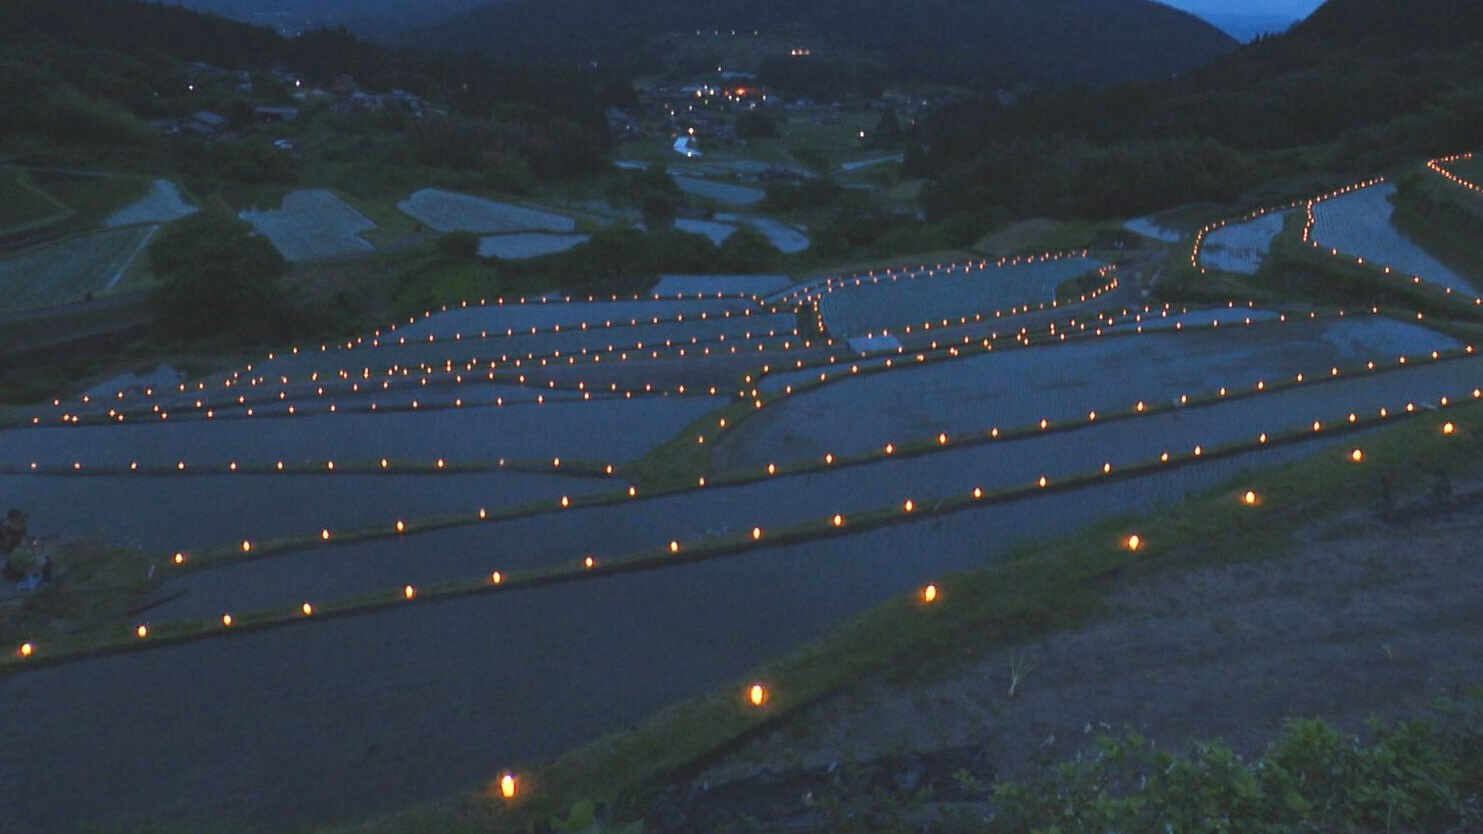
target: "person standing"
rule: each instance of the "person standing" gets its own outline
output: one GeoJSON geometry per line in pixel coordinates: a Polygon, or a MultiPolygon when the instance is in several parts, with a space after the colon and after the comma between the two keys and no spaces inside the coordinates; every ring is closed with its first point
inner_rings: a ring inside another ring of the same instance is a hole
{"type": "Polygon", "coordinates": [[[12,508],[8,512],[4,521],[0,523],[0,555],[8,555],[26,540],[28,515],[21,510],[12,508]]]}

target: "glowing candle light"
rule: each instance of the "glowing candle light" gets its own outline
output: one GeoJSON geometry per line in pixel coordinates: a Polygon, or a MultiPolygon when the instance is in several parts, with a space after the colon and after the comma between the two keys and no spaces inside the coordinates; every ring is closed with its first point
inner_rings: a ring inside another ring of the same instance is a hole
{"type": "Polygon", "coordinates": [[[1456,430],[1455,424],[1449,421],[1444,424],[1441,430],[1443,434],[1449,436],[1454,434],[1456,430]]]}
{"type": "Polygon", "coordinates": [[[1362,449],[1356,448],[1350,454],[1350,460],[1358,464],[1364,460],[1364,453],[1362,449]]]}
{"type": "Polygon", "coordinates": [[[1144,545],[1143,539],[1137,534],[1132,534],[1126,539],[1125,546],[1129,551],[1136,552],[1142,549],[1144,545]]]}
{"type": "Polygon", "coordinates": [[[244,554],[251,552],[252,546],[251,542],[247,540],[243,540],[241,543],[241,550],[244,554]]]}
{"type": "Polygon", "coordinates": [[[838,528],[843,526],[845,519],[841,514],[835,514],[832,519],[832,523],[834,527],[838,528]]]}
{"type": "Polygon", "coordinates": [[[413,585],[406,585],[403,590],[404,599],[413,600],[416,595],[416,591],[413,585]]]}
{"type": "Polygon", "coordinates": [[[310,616],[315,612],[312,604],[306,601],[301,606],[301,612],[305,617],[310,616]]]}
{"type": "Polygon", "coordinates": [[[233,624],[233,616],[229,613],[222,614],[221,620],[223,627],[230,628],[233,624]]]}
{"type": "Polygon", "coordinates": [[[516,778],[513,774],[507,772],[500,777],[499,786],[501,796],[508,801],[516,797],[518,790],[518,784],[516,778]]]}
{"type": "Polygon", "coordinates": [[[938,597],[938,587],[934,584],[929,584],[922,589],[921,596],[923,603],[930,605],[936,601],[938,597]]]}
{"type": "Polygon", "coordinates": [[[753,540],[761,540],[763,533],[760,527],[753,527],[751,534],[753,540]]]}
{"type": "Polygon", "coordinates": [[[669,544],[669,550],[671,553],[675,553],[679,552],[680,546],[678,540],[672,540],[669,544]]]}
{"type": "Polygon", "coordinates": [[[1242,502],[1248,506],[1255,506],[1258,502],[1258,496],[1253,490],[1247,490],[1242,497],[1242,502]]]}
{"type": "Polygon", "coordinates": [[[26,642],[21,644],[18,650],[19,655],[24,658],[32,656],[34,652],[34,648],[33,644],[29,642],[26,642]]]}
{"type": "Polygon", "coordinates": [[[135,632],[139,639],[144,639],[148,637],[149,631],[148,626],[144,624],[141,624],[136,627],[135,632]]]}
{"type": "Polygon", "coordinates": [[[750,686],[747,694],[749,702],[755,707],[761,708],[766,702],[769,694],[765,686],[759,683],[755,683],[750,686]]]}
{"type": "Polygon", "coordinates": [[[905,513],[910,513],[914,511],[914,503],[911,499],[907,499],[903,505],[903,509],[905,513]]]}
{"type": "Polygon", "coordinates": [[[185,555],[181,552],[176,552],[173,557],[173,563],[176,565],[180,565],[184,563],[185,559],[185,555]]]}

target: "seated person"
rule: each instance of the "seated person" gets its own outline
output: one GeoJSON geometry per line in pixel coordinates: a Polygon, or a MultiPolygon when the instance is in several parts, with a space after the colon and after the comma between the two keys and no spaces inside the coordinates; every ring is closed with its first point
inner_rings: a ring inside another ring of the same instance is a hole
{"type": "Polygon", "coordinates": [[[52,566],[49,558],[32,547],[23,545],[14,549],[6,559],[3,572],[5,579],[17,583],[27,590],[34,589],[51,578],[52,566]]]}
{"type": "Polygon", "coordinates": [[[4,520],[0,525],[0,555],[8,555],[25,541],[27,533],[27,514],[18,509],[11,509],[4,520]]]}

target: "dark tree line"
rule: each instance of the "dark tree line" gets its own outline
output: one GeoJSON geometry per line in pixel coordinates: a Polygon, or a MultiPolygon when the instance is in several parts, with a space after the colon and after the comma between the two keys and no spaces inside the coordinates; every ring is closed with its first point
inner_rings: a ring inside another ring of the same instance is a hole
{"type": "Polygon", "coordinates": [[[957,103],[918,123],[908,146],[908,171],[933,181],[923,200],[932,217],[997,207],[1021,215],[1042,213],[1099,218],[1134,213],[1196,200],[1229,201],[1256,184],[1318,170],[1337,176],[1376,171],[1403,159],[1475,146],[1483,140],[1483,7],[1446,0],[1422,0],[1406,4],[1377,0],[1338,0],[1284,36],[1270,37],[1182,78],[1104,88],[1062,87],[1031,93],[1008,106],[988,97],[957,103]]]}

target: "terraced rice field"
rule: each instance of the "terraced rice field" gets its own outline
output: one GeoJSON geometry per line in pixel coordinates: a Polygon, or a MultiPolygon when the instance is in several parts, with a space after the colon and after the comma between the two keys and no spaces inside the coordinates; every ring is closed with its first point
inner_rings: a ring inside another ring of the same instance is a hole
{"type": "Polygon", "coordinates": [[[0,260],[0,299],[6,309],[27,309],[82,301],[88,293],[99,295],[117,286],[136,259],[140,257],[159,226],[137,225],[72,236],[57,242],[27,250],[0,260]]]}
{"type": "Polygon", "coordinates": [[[815,294],[825,326],[834,334],[847,337],[861,336],[996,310],[1054,301],[1057,287],[1068,280],[1097,271],[1104,264],[1081,256],[952,270],[926,267],[888,276],[874,276],[825,288],[815,294]]]}
{"type": "Polygon", "coordinates": [[[728,205],[747,206],[759,203],[765,195],[761,189],[680,175],[674,175],[673,179],[682,191],[688,194],[728,205]]]}
{"type": "Polygon", "coordinates": [[[1125,228],[1145,237],[1167,243],[1177,243],[1186,236],[1183,232],[1162,225],[1152,218],[1139,218],[1124,223],[1125,228]]]}
{"type": "Polygon", "coordinates": [[[681,218],[674,221],[674,228],[679,231],[692,234],[705,236],[714,244],[719,246],[736,231],[736,226],[726,223],[711,221],[681,218]]]}
{"type": "Polygon", "coordinates": [[[245,210],[239,215],[270,241],[288,261],[296,262],[364,253],[372,250],[373,246],[358,235],[376,228],[375,224],[329,191],[322,189],[291,191],[276,210],[245,210]]]}
{"type": "Polygon", "coordinates": [[[480,257],[495,257],[512,260],[532,258],[564,252],[590,240],[590,236],[577,234],[563,235],[539,233],[517,233],[505,235],[488,236],[481,239],[478,253],[480,257]]]}
{"type": "Polygon", "coordinates": [[[1393,222],[1394,207],[1390,201],[1396,190],[1393,184],[1386,183],[1358,190],[1317,203],[1314,207],[1313,239],[1321,246],[1349,256],[1361,258],[1373,265],[1389,267],[1405,276],[1419,276],[1428,281],[1472,296],[1478,293],[1479,286],[1442,263],[1396,228],[1393,222]]]}
{"type": "Polygon", "coordinates": [[[643,299],[469,299],[337,344],[292,346],[231,372],[157,389],[148,382],[42,408],[0,428],[0,496],[30,510],[34,530],[71,537],[95,534],[133,548],[164,577],[143,608],[96,626],[104,651],[58,629],[9,636],[28,645],[0,661],[1,817],[42,832],[163,814],[280,829],[338,821],[489,785],[503,769],[551,758],[686,698],[722,688],[872,606],[950,572],[989,564],[1024,542],[1132,511],[1156,509],[1231,477],[1347,441],[1358,431],[1483,386],[1483,361],[1449,335],[1368,312],[1152,308],[1114,281],[1084,302],[1050,304],[1058,284],[1103,266],[1077,255],[1030,263],[917,265],[790,284],[785,276],[670,276],[643,299]],[[861,358],[844,337],[889,328],[897,349],[861,358]],[[828,336],[800,335],[797,321],[818,312],[828,336]],[[334,772],[332,788],[306,799],[300,787],[334,772]],[[33,704],[47,704],[48,722],[28,719],[33,704]]]}
{"type": "Polygon", "coordinates": [[[1280,234],[1291,211],[1267,213],[1249,221],[1225,226],[1205,236],[1200,256],[1200,265],[1207,268],[1251,276],[1257,273],[1270,250],[1273,242],[1280,234]]]}
{"type": "Polygon", "coordinates": [[[177,185],[171,181],[155,179],[145,196],[111,214],[103,224],[109,227],[115,227],[146,223],[167,223],[194,214],[199,209],[187,200],[177,185]]]}
{"type": "Polygon", "coordinates": [[[566,234],[575,231],[575,220],[564,215],[439,189],[422,189],[398,203],[398,209],[434,230],[441,232],[464,231],[488,235],[521,232],[547,232],[557,234],[566,234]]]}

